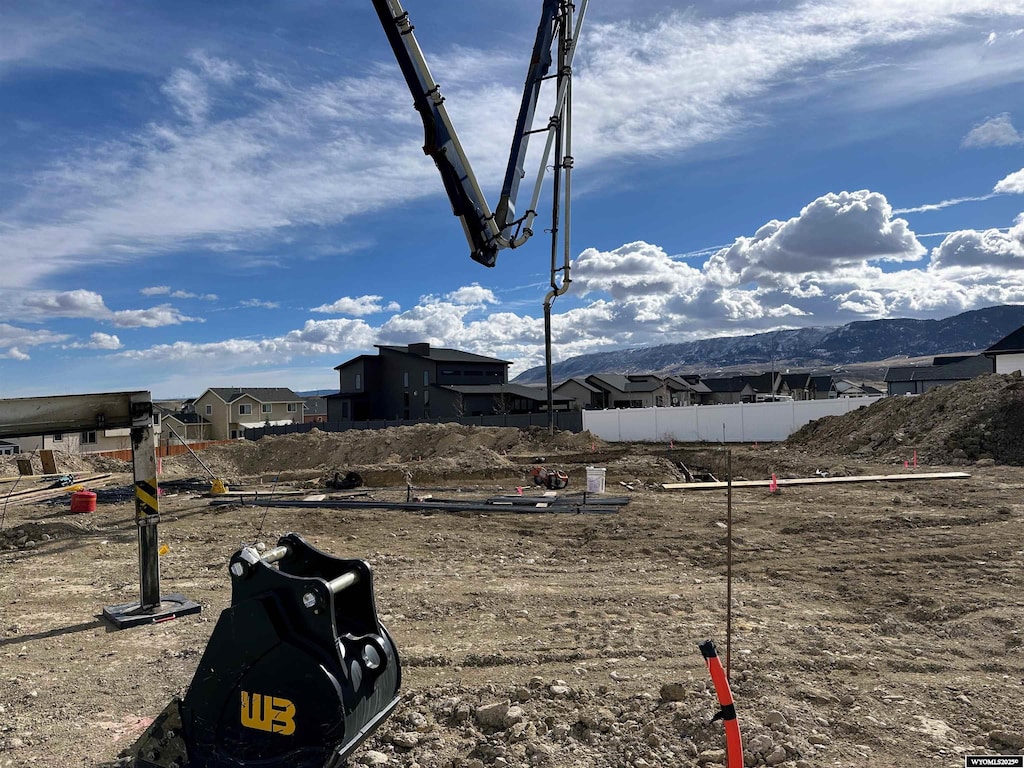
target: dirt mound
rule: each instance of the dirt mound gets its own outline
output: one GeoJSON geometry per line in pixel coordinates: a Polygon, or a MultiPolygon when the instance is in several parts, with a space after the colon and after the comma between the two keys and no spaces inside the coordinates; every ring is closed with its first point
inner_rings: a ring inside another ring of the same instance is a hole
{"type": "Polygon", "coordinates": [[[898,462],[911,458],[916,450],[919,461],[928,464],[964,464],[984,460],[1011,465],[1024,465],[1024,382],[1019,374],[1002,375],[992,374],[949,386],[933,389],[919,396],[885,398],[869,406],[841,416],[826,417],[807,424],[788,439],[785,445],[823,453],[845,453],[898,462]]]}
{"type": "MultiPolygon", "coordinates": [[[[511,467],[522,461],[530,462],[535,457],[587,450],[602,442],[589,433],[556,432],[552,437],[543,429],[520,430],[516,428],[467,426],[455,424],[420,424],[376,430],[352,430],[336,433],[313,430],[309,433],[266,437],[256,441],[243,441],[212,447],[202,452],[202,460],[220,476],[248,476],[265,473],[295,470],[330,470],[334,468],[362,470],[400,465],[429,460],[435,472],[469,471],[511,467]]],[[[195,459],[185,455],[163,461],[165,473],[195,473],[195,459]]]]}

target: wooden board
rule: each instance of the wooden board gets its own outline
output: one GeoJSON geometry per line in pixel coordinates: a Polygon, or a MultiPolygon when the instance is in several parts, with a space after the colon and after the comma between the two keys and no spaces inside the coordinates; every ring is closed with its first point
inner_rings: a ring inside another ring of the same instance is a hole
{"type": "Polygon", "coordinates": [[[44,474],[54,474],[58,472],[54,455],[52,450],[45,449],[39,451],[39,456],[44,474]]]}
{"type": "MultiPolygon", "coordinates": [[[[832,477],[817,477],[786,479],[778,479],[776,484],[780,487],[801,485],[889,481],[963,479],[971,477],[967,472],[940,472],[938,473],[908,473],[902,474],[832,477]]],[[[660,487],[665,490],[701,490],[724,489],[728,487],[728,482],[718,482],[686,483],[665,483],[660,487]]],[[[769,487],[772,480],[745,480],[732,482],[732,488],[769,487]]]]}

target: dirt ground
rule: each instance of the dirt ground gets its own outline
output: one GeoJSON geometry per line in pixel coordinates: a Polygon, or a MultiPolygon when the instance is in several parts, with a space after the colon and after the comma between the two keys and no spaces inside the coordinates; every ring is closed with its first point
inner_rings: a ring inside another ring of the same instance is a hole
{"type": "MultiPolygon", "coordinates": [[[[132,501],[101,502],[94,514],[69,514],[66,496],[56,503],[0,505],[0,766],[99,766],[112,763],[174,695],[185,691],[219,613],[229,602],[228,557],[242,545],[296,532],[330,554],[368,559],[374,569],[378,608],[397,645],[403,668],[403,699],[395,714],[353,757],[354,764],[462,768],[547,765],[571,767],[724,766],[722,724],[709,722],[718,708],[697,643],[711,637],[726,655],[726,494],[721,491],[664,491],[659,483],[683,480],[676,460],[725,476],[725,452],[704,447],[605,444],[588,435],[547,436],[510,431],[402,429],[344,437],[318,433],[226,446],[202,454],[234,486],[314,490],[333,470],[357,470],[376,500],[404,500],[406,472],[421,494],[477,500],[526,485],[535,460],[569,470],[571,491],[581,490],[587,465],[607,467],[608,493],[630,497],[615,515],[532,513],[449,513],[216,506],[197,492],[171,492],[161,498],[162,588],[201,602],[202,615],[116,632],[97,617],[103,606],[137,600],[139,577],[132,501]]],[[[731,676],[748,766],[962,766],[965,754],[1024,754],[1024,468],[984,460],[969,466],[924,465],[904,471],[902,461],[783,445],[733,447],[733,478],[797,477],[967,470],[969,479],[849,483],[734,490],[731,676]]],[[[184,457],[162,462],[165,482],[202,473],[184,457]]]]}

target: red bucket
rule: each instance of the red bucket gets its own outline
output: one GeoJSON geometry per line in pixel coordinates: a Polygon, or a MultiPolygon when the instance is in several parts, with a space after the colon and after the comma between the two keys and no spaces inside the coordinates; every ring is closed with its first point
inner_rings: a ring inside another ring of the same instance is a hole
{"type": "Polygon", "coordinates": [[[89,491],[78,491],[71,494],[71,513],[83,513],[94,512],[96,509],[96,493],[89,491]]]}

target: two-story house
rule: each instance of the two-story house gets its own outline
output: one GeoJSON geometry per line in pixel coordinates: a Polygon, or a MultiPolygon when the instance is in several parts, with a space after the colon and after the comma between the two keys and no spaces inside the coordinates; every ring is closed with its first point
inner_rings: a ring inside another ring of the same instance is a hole
{"type": "Polygon", "coordinates": [[[214,440],[234,439],[241,437],[245,429],[269,425],[279,425],[303,422],[303,398],[287,388],[208,388],[195,402],[194,411],[209,424],[207,439],[214,440]]]}
{"type": "Polygon", "coordinates": [[[381,420],[409,420],[468,416],[484,414],[528,412],[537,405],[529,390],[519,391],[519,385],[509,385],[507,379],[508,361],[448,348],[433,347],[428,343],[416,343],[406,346],[376,345],[378,355],[360,355],[335,367],[339,374],[339,393],[326,397],[329,422],[381,420]]]}

